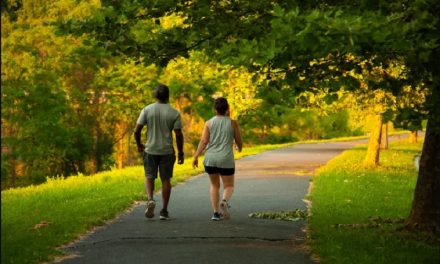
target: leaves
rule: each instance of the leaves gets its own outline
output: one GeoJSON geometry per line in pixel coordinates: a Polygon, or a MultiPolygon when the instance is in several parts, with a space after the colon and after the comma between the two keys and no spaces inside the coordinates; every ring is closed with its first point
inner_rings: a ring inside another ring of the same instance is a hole
{"type": "Polygon", "coordinates": [[[308,214],[307,210],[295,209],[294,211],[290,211],[270,212],[258,212],[249,214],[249,218],[268,219],[280,220],[289,221],[295,221],[302,220],[307,218],[308,214]]]}
{"type": "Polygon", "coordinates": [[[31,228],[31,230],[36,230],[40,229],[44,227],[46,227],[51,224],[51,222],[45,221],[44,220],[39,223],[33,226],[35,227],[31,228]]]}
{"type": "Polygon", "coordinates": [[[401,218],[383,218],[379,216],[374,216],[376,217],[370,217],[368,220],[370,221],[367,223],[345,224],[335,224],[330,227],[337,228],[345,228],[356,229],[361,228],[359,229],[366,228],[381,228],[385,226],[386,225],[390,225],[403,224],[405,219],[401,218]]]}

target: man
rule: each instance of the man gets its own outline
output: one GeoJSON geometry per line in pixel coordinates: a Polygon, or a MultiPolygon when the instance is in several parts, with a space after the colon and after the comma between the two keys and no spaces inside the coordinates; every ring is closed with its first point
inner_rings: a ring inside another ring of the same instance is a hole
{"type": "Polygon", "coordinates": [[[167,209],[171,191],[171,178],[173,174],[173,169],[176,158],[173,143],[172,130],[175,134],[178,152],[178,164],[183,164],[184,160],[183,145],[183,139],[181,119],[179,112],[168,104],[169,100],[169,88],[165,85],[161,84],[155,88],[154,95],[158,101],[143,108],[137,121],[134,134],[138,150],[143,156],[144,167],[146,178],[147,208],[144,215],[148,218],[153,218],[156,204],[153,197],[154,191],[154,183],[158,173],[159,172],[162,183],[162,191],[163,207],[160,213],[160,219],[165,220],[169,218],[169,214],[167,209]],[[145,145],[141,144],[141,131],[145,124],[147,127],[147,141],[145,145]]]}

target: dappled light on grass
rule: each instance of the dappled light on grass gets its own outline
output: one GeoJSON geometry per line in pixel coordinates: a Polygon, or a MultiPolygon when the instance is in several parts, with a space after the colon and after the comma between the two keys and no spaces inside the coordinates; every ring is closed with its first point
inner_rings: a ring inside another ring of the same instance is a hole
{"type": "Polygon", "coordinates": [[[312,202],[310,224],[313,251],[321,257],[323,261],[330,263],[436,263],[440,260],[438,253],[439,245],[427,244],[404,236],[399,230],[403,225],[403,221],[408,215],[410,211],[417,175],[413,162],[413,157],[421,150],[422,142],[411,144],[400,141],[391,143],[390,149],[381,151],[380,166],[373,168],[365,168],[361,164],[366,151],[365,147],[359,147],[345,152],[318,170],[317,176],[313,177],[313,187],[311,197],[312,202]]]}

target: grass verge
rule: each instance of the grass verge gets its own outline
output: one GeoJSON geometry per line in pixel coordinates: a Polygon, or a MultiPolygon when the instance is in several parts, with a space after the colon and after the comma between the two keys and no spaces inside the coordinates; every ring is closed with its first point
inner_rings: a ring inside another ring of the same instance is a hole
{"type": "Polygon", "coordinates": [[[318,170],[318,174],[313,179],[313,187],[310,197],[312,201],[311,214],[309,222],[312,252],[320,257],[323,263],[388,263],[440,263],[439,244],[429,244],[419,240],[423,238],[409,237],[403,233],[396,230],[403,225],[403,220],[408,216],[410,209],[417,176],[413,163],[414,156],[419,153],[422,143],[410,144],[401,141],[391,143],[389,150],[381,151],[381,166],[374,169],[366,169],[361,166],[366,151],[366,147],[359,147],[346,151],[323,167],[318,170]]]}
{"type": "MultiPolygon", "coordinates": [[[[144,181],[144,173],[142,165],[119,170],[107,171],[90,176],[72,176],[65,179],[61,178],[49,179],[46,183],[36,186],[13,189],[1,192],[1,263],[36,263],[53,259],[53,256],[62,254],[56,248],[69,242],[93,227],[104,224],[106,220],[111,219],[131,206],[134,200],[145,200],[144,181]]],[[[192,159],[186,159],[184,165],[175,165],[173,184],[184,181],[190,177],[199,174],[203,171],[202,166],[195,170],[191,166],[192,159]]],[[[283,147],[290,144],[278,144],[274,145],[262,145],[244,149],[241,153],[236,153],[236,158],[241,158],[248,155],[253,155],[268,150],[283,147]]],[[[156,180],[156,191],[161,189],[160,180],[156,180]]]]}

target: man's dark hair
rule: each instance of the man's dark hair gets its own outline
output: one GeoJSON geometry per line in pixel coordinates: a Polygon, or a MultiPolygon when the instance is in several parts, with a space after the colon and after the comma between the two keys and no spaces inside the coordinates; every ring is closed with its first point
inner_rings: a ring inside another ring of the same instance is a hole
{"type": "Polygon", "coordinates": [[[229,105],[226,98],[220,97],[214,100],[214,106],[218,114],[223,115],[225,115],[227,110],[229,109],[229,105]]]}
{"type": "Polygon", "coordinates": [[[162,84],[160,84],[155,88],[154,95],[159,101],[164,102],[168,102],[169,100],[169,89],[166,85],[162,84]]]}

